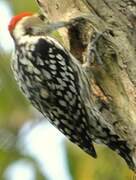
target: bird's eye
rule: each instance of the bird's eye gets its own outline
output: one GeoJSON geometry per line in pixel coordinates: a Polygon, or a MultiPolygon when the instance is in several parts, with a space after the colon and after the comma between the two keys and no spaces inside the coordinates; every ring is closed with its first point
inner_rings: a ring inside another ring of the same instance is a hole
{"type": "Polygon", "coordinates": [[[26,30],[26,34],[32,35],[31,34],[33,33],[33,29],[31,27],[27,27],[26,30]]]}
{"type": "Polygon", "coordinates": [[[42,6],[41,2],[38,0],[37,1],[37,3],[41,6],[42,6]]]}
{"type": "Polygon", "coordinates": [[[45,20],[45,16],[42,14],[40,14],[39,17],[43,22],[45,20]]]}

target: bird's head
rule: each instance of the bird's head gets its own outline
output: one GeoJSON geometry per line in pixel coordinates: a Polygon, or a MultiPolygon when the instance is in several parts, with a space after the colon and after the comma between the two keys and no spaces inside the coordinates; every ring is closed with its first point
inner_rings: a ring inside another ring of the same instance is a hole
{"type": "Polygon", "coordinates": [[[40,14],[35,14],[28,12],[24,12],[20,14],[13,17],[10,22],[8,28],[8,29],[11,35],[12,36],[16,39],[17,36],[30,35],[37,35],[41,33],[42,33],[42,32],[43,26],[45,30],[45,26],[47,23],[48,22],[47,19],[44,18],[46,17],[40,14]]]}
{"type": "Polygon", "coordinates": [[[13,17],[10,22],[8,28],[9,31],[11,35],[15,41],[19,39],[24,36],[38,36],[40,35],[45,36],[50,34],[54,31],[59,30],[57,29],[62,28],[68,26],[69,24],[68,22],[64,22],[62,21],[54,23],[50,23],[47,17],[43,14],[35,14],[27,12],[23,12],[25,13],[22,13],[13,17]]]}

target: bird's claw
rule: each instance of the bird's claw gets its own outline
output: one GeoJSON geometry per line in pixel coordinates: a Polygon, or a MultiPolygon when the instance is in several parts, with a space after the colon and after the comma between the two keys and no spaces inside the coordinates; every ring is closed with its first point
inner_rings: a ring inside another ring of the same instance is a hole
{"type": "Polygon", "coordinates": [[[102,32],[95,32],[91,39],[91,40],[88,45],[87,52],[87,59],[85,64],[90,65],[94,64],[96,61],[97,65],[102,65],[103,63],[102,58],[101,58],[99,53],[97,49],[97,43],[101,37],[105,37],[107,33],[107,31],[103,31],[105,32],[100,33],[102,32]]]}

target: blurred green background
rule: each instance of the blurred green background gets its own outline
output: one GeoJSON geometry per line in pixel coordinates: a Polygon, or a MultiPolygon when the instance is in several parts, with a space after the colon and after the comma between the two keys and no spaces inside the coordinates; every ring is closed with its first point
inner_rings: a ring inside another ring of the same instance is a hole
{"type": "MultiPolygon", "coordinates": [[[[0,44],[0,179],[11,179],[16,180],[12,178],[7,176],[7,169],[12,166],[16,162],[23,161],[25,160],[26,164],[31,163],[34,172],[34,176],[27,180],[41,180],[48,179],[50,178],[46,176],[46,172],[43,173],[42,169],[43,167],[38,163],[36,158],[28,153],[23,153],[17,145],[20,137],[20,131],[23,126],[28,123],[31,118],[35,123],[34,127],[29,128],[25,135],[31,131],[32,131],[35,126],[37,126],[37,121],[35,122],[38,116],[34,109],[30,105],[29,103],[20,92],[14,80],[12,72],[10,66],[10,62],[11,52],[3,49],[3,42],[5,46],[9,42],[4,42],[1,37],[0,44]]],[[[74,180],[133,180],[133,174],[128,168],[125,162],[115,153],[107,148],[103,146],[95,146],[97,151],[98,157],[96,160],[91,157],[82,151],[76,146],[69,142],[70,141],[65,140],[62,145],[66,147],[66,154],[67,158],[65,162],[67,165],[70,173],[66,175],[70,175],[69,179],[74,180]]],[[[11,12],[14,14],[24,11],[28,11],[35,12],[39,11],[38,7],[34,0],[22,0],[24,1],[10,0],[1,0],[1,2],[7,3],[7,7],[10,8],[11,12]]],[[[1,13],[5,15],[2,5],[0,5],[1,13]]],[[[0,23],[0,34],[2,31],[2,17],[0,23]]],[[[16,175],[16,179],[22,179],[16,175]]],[[[24,145],[20,146],[25,149],[24,145]]],[[[52,164],[54,163],[51,158],[52,164]]],[[[44,140],[42,143],[44,144],[44,140]]],[[[59,161],[58,164],[59,167],[59,161]]]]}

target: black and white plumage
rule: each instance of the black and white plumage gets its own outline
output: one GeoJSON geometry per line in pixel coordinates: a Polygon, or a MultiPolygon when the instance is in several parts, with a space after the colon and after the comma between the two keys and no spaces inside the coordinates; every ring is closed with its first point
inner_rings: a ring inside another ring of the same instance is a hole
{"type": "Polygon", "coordinates": [[[85,72],[78,60],[73,57],[71,53],[66,50],[60,43],[53,38],[49,36],[51,30],[53,30],[47,20],[47,22],[39,15],[21,15],[20,18],[13,18],[10,24],[9,29],[15,43],[15,51],[12,60],[12,66],[15,77],[20,87],[25,95],[38,110],[55,126],[72,141],[92,156],[96,158],[96,153],[92,141],[105,144],[120,154],[132,169],[134,168],[134,163],[131,157],[131,150],[125,141],[121,140],[119,136],[114,132],[114,128],[106,122],[103,119],[99,114],[96,108],[90,109],[93,100],[90,96],[90,86],[85,72]]]}

